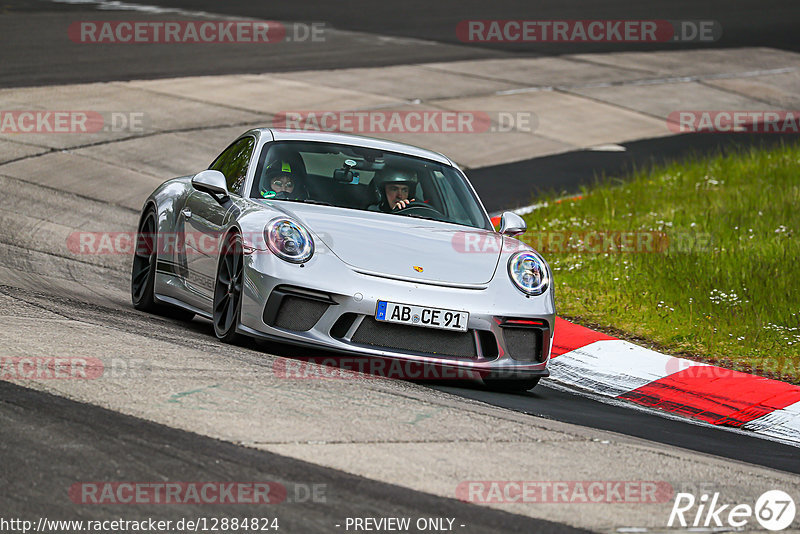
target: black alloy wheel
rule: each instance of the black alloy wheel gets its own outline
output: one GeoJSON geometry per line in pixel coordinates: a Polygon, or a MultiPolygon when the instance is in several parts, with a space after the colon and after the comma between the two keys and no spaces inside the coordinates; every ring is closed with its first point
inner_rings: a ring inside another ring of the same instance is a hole
{"type": "Polygon", "coordinates": [[[243,281],[243,247],[241,237],[237,234],[231,234],[226,240],[221,252],[215,285],[213,305],[213,323],[216,336],[223,342],[232,343],[239,341],[241,337],[236,331],[239,322],[241,309],[243,281]]]}
{"type": "Polygon", "coordinates": [[[149,208],[142,218],[137,232],[131,274],[131,299],[134,307],[139,310],[151,313],[155,313],[178,320],[187,321],[194,317],[194,312],[173,306],[160,304],[155,301],[154,289],[156,272],[158,237],[155,209],[149,208]]]}
{"type": "Polygon", "coordinates": [[[131,276],[131,296],[133,305],[136,309],[148,312],[158,312],[158,306],[154,300],[154,287],[156,264],[156,245],[157,241],[156,228],[156,219],[154,210],[149,209],[141,220],[136,238],[131,276]]]}

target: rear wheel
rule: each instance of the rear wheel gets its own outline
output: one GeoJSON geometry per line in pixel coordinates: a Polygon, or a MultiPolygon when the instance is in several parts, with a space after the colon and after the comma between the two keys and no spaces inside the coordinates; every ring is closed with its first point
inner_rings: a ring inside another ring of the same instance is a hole
{"type": "Polygon", "coordinates": [[[156,265],[156,219],[155,212],[151,207],[142,219],[137,234],[131,276],[131,296],[133,305],[136,309],[152,313],[158,312],[158,306],[154,300],[154,285],[156,265]]]}
{"type": "Polygon", "coordinates": [[[215,285],[213,305],[213,323],[216,336],[222,341],[228,343],[233,343],[241,341],[241,335],[235,332],[240,320],[243,280],[243,247],[241,237],[237,234],[231,234],[226,240],[221,252],[215,285]]]}
{"type": "Polygon", "coordinates": [[[154,290],[157,256],[157,246],[158,240],[157,231],[156,214],[154,209],[149,208],[142,219],[137,232],[131,276],[131,297],[133,305],[136,309],[151,313],[155,313],[179,320],[191,320],[196,313],[176,307],[162,305],[155,302],[154,290]]]}
{"type": "Polygon", "coordinates": [[[494,391],[511,392],[524,392],[532,389],[539,383],[540,377],[533,377],[535,378],[521,379],[498,379],[484,378],[483,381],[487,388],[494,391]]]}

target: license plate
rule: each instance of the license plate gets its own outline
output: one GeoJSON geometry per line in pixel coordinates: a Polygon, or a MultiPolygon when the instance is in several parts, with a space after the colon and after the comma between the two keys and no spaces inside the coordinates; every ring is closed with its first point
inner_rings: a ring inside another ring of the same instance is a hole
{"type": "Polygon", "coordinates": [[[375,317],[375,320],[409,325],[466,332],[469,314],[467,312],[411,305],[384,301],[378,301],[375,317]]]}

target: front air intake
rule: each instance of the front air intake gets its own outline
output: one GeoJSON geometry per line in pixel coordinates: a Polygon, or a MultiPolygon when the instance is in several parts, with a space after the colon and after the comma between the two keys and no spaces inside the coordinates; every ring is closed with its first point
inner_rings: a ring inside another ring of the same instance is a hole
{"type": "Polygon", "coordinates": [[[265,324],[281,329],[295,331],[308,331],[315,325],[330,306],[337,304],[328,294],[290,286],[278,286],[272,292],[264,309],[263,319],[265,324]]]}
{"type": "Polygon", "coordinates": [[[542,330],[537,328],[517,328],[509,327],[502,330],[505,341],[506,351],[511,358],[518,361],[533,362],[543,362],[542,339],[542,330]]]}
{"type": "Polygon", "coordinates": [[[364,318],[352,338],[352,343],[374,347],[433,356],[446,356],[470,359],[477,359],[477,351],[473,331],[459,332],[380,322],[369,316],[364,318]]]}

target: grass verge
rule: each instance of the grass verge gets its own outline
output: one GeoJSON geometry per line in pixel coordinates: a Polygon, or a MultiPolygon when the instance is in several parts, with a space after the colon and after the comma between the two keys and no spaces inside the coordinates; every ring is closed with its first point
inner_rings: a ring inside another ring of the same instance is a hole
{"type": "Polygon", "coordinates": [[[545,256],[554,271],[557,312],[562,316],[639,339],[645,338],[661,350],[738,370],[800,383],[800,144],[770,149],[753,149],[738,154],[697,159],[636,173],[632,178],[586,189],[579,201],[545,202],[544,206],[525,216],[529,230],[522,238],[545,256]]]}

